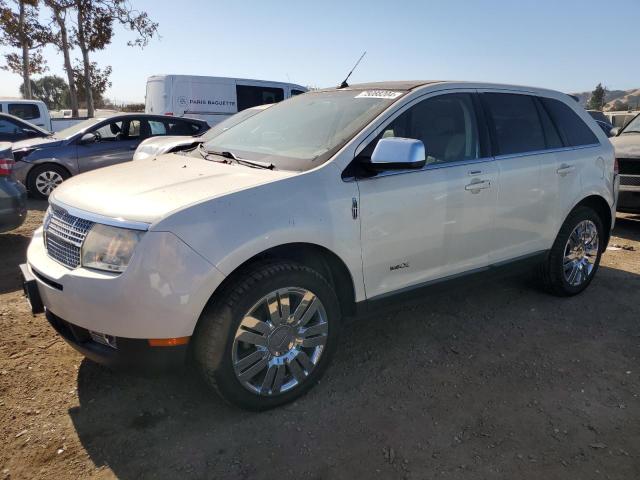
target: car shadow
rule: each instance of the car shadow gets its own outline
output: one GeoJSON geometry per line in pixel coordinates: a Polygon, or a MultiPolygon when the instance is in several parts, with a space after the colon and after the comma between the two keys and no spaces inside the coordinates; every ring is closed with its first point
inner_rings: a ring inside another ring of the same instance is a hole
{"type": "Polygon", "coordinates": [[[640,275],[603,266],[587,291],[574,298],[556,298],[533,288],[529,276],[475,285],[425,298],[423,303],[354,322],[344,327],[339,350],[323,381],[295,403],[263,413],[246,412],[226,404],[201,383],[192,371],[149,377],[112,372],[85,360],[78,371],[79,406],[68,411],[81,443],[96,466],[108,466],[118,478],[321,478],[430,478],[446,471],[451,476],[492,471],[513,472],[512,478],[534,471],[560,477],[588,478],[595,469],[612,472],[634,462],[619,455],[601,455],[588,444],[608,444],[637,455],[640,437],[629,425],[629,419],[638,418],[640,406],[632,394],[640,388],[640,377],[624,374],[636,367],[638,326],[640,275]],[[626,410],[603,406],[619,402],[626,410]],[[509,471],[508,462],[518,465],[509,471]]]}
{"type": "Polygon", "coordinates": [[[40,200],[29,197],[27,205],[29,210],[36,210],[42,212],[46,211],[48,207],[48,201],[46,200],[40,200]]]}
{"type": "Polygon", "coordinates": [[[27,248],[31,239],[31,236],[8,232],[0,235],[0,294],[12,292],[21,289],[20,275],[18,265],[24,262],[27,248]]]}
{"type": "Polygon", "coordinates": [[[640,215],[617,215],[615,228],[613,234],[618,237],[628,240],[635,241],[640,241],[640,215]]]}

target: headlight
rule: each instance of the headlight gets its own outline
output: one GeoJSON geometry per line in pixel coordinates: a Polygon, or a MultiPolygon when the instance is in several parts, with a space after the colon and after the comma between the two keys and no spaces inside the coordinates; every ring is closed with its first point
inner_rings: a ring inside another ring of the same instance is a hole
{"type": "Polygon", "coordinates": [[[82,248],[82,266],[102,270],[117,272],[123,272],[126,268],[130,260],[136,246],[144,233],[141,231],[108,226],[100,224],[95,224],[90,230],[84,241],[82,248]]]}
{"type": "Polygon", "coordinates": [[[48,226],[51,219],[52,213],[51,207],[49,206],[46,211],[43,220],[43,240],[46,246],[46,239],[48,226]]]}

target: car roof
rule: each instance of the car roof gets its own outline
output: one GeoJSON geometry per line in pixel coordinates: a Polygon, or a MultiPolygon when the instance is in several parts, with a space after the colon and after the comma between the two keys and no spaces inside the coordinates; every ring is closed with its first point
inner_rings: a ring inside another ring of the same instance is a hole
{"type": "Polygon", "coordinates": [[[437,80],[411,80],[407,81],[394,81],[370,82],[350,85],[350,86],[346,88],[361,90],[375,89],[390,90],[411,90],[426,85],[436,83],[440,83],[443,81],[437,80]]]}
{"type": "Polygon", "coordinates": [[[142,113],[130,112],[119,112],[104,116],[99,116],[93,117],[97,120],[108,120],[116,118],[125,117],[131,117],[156,118],[176,119],[180,120],[193,121],[197,122],[206,123],[205,121],[200,119],[189,117],[179,117],[168,115],[162,115],[142,113]]]}
{"type": "MultiPolygon", "coordinates": [[[[553,96],[560,94],[564,96],[567,95],[559,91],[536,87],[520,85],[473,81],[433,80],[409,80],[405,81],[394,81],[372,82],[349,85],[343,90],[385,90],[410,91],[437,84],[442,85],[451,85],[458,88],[489,89],[512,90],[537,94],[550,94],[553,96]]],[[[331,91],[342,90],[338,87],[334,87],[320,90],[321,91],[331,91]]]]}
{"type": "Polygon", "coordinates": [[[0,102],[22,103],[34,103],[43,104],[45,103],[41,100],[35,99],[24,99],[5,97],[0,97],[0,102]]]}

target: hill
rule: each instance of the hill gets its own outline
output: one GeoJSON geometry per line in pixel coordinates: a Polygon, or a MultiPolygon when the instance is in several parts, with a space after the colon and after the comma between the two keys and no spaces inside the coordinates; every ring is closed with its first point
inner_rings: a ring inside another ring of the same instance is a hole
{"type": "MultiPolygon", "coordinates": [[[[626,110],[629,108],[633,110],[640,110],[640,87],[639,89],[621,90],[607,90],[605,97],[606,103],[603,110],[607,111],[626,110]]],[[[578,97],[581,104],[586,107],[591,95],[591,91],[579,92],[571,94],[578,97]]]]}

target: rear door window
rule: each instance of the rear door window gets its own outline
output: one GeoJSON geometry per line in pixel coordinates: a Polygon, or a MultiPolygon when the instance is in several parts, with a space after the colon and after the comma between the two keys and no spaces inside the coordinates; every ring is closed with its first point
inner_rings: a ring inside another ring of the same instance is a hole
{"type": "Polygon", "coordinates": [[[281,88],[257,86],[237,85],[236,90],[238,107],[238,111],[255,106],[280,102],[284,99],[284,90],[281,88]]]}
{"type": "Polygon", "coordinates": [[[496,146],[498,155],[516,154],[544,150],[546,146],[545,137],[542,125],[536,106],[534,98],[528,95],[501,93],[484,93],[482,96],[489,115],[493,121],[496,146]]]}
{"type": "Polygon", "coordinates": [[[568,106],[562,102],[558,100],[547,98],[541,98],[542,102],[554,123],[564,138],[565,142],[567,146],[578,146],[595,144],[599,143],[597,137],[581,118],[568,106]]]}
{"type": "Polygon", "coordinates": [[[544,132],[546,144],[547,148],[553,149],[560,148],[564,146],[563,142],[555,125],[552,121],[545,109],[542,105],[540,101],[537,101],[538,111],[542,124],[544,132]]]}
{"type": "Polygon", "coordinates": [[[34,104],[20,103],[8,103],[8,113],[12,115],[16,116],[25,120],[29,120],[36,119],[40,117],[40,112],[38,106],[34,104]]]}

